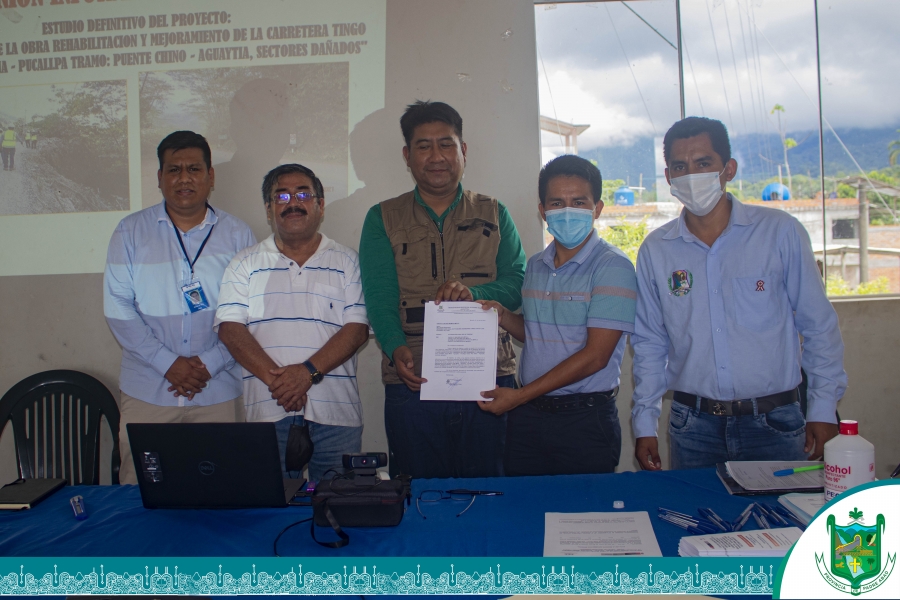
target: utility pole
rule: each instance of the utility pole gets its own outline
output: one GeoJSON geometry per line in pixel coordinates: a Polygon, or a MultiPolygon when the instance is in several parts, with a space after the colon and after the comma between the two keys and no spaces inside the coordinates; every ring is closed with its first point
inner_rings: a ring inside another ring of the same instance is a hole
{"type": "Polygon", "coordinates": [[[861,180],[857,189],[857,196],[859,203],[859,278],[860,284],[869,281],[868,264],[868,237],[869,215],[869,208],[867,200],[867,193],[863,186],[865,185],[861,180]]]}
{"type": "MultiPolygon", "coordinates": [[[[787,172],[788,184],[788,189],[793,197],[791,173],[788,160],[788,144],[782,124],[781,119],[781,113],[784,112],[784,107],[777,103],[771,112],[777,114],[779,132],[782,144],[784,163],[785,168],[787,172]]],[[[796,145],[795,141],[791,139],[791,144],[796,145]]]]}

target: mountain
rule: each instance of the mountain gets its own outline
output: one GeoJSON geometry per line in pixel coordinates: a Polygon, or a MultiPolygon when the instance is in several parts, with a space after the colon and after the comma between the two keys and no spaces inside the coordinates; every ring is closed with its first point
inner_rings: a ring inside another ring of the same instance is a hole
{"type": "MultiPolygon", "coordinates": [[[[579,152],[584,158],[596,160],[605,179],[623,179],[636,186],[642,173],[646,187],[650,188],[655,176],[653,137],[643,137],[629,145],[607,146],[579,152]]],[[[751,182],[777,177],[777,164],[783,163],[783,152],[778,134],[749,134],[736,136],[731,139],[733,156],[739,164],[738,178],[751,182]]],[[[850,128],[836,129],[837,133],[863,169],[868,171],[888,166],[888,144],[900,138],[896,126],[871,129],[850,128]]],[[[801,174],[817,177],[819,172],[819,143],[817,130],[787,132],[787,136],[797,141],[798,145],[787,152],[792,174],[801,174]]],[[[827,130],[824,145],[825,169],[826,176],[856,173],[857,169],[834,135],[827,130]]],[[[782,168],[786,180],[787,172],[782,168]]]]}

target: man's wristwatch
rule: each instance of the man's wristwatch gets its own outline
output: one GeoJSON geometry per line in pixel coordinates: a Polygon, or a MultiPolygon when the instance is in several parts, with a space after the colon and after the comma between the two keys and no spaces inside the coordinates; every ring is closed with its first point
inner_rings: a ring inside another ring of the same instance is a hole
{"type": "Polygon", "coordinates": [[[324,378],[324,374],[319,371],[310,361],[306,361],[302,364],[310,371],[310,376],[311,384],[315,385],[321,382],[324,378]]]}

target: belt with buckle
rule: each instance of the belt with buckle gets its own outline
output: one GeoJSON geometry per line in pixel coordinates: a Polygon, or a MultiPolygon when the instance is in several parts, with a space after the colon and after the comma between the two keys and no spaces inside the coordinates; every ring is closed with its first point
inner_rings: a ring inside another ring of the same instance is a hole
{"type": "Polygon", "coordinates": [[[602,392],[571,394],[556,396],[551,396],[543,395],[531,400],[526,404],[544,412],[555,413],[591,407],[595,406],[603,402],[614,400],[618,392],[618,387],[613,390],[602,392]]]}
{"type": "MultiPolygon", "coordinates": [[[[754,414],[753,399],[746,399],[725,401],[700,397],[700,411],[716,416],[742,416],[754,414]]],[[[757,414],[765,414],[776,408],[794,403],[799,401],[798,389],[794,389],[784,392],[755,398],[757,405],[757,414]]],[[[674,395],[674,401],[692,408],[696,408],[698,396],[676,391],[674,395]]]]}

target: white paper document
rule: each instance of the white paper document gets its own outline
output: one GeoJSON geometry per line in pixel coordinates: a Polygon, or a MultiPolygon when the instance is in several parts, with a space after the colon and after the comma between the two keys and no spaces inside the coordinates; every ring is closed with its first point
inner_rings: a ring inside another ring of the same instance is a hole
{"type": "Polygon", "coordinates": [[[421,386],[420,400],[443,400],[470,401],[485,400],[479,393],[496,388],[496,363],[498,328],[498,313],[495,309],[484,310],[481,305],[474,302],[456,302],[446,301],[436,305],[432,302],[425,304],[422,375],[428,381],[421,386]]]}
{"type": "Polygon", "coordinates": [[[543,557],[574,556],[639,556],[658,557],[662,555],[647,512],[628,512],[598,513],[545,513],[545,527],[543,557]]]}
{"type": "Polygon", "coordinates": [[[790,511],[807,525],[813,517],[825,504],[824,493],[806,494],[792,493],[783,495],[778,498],[778,502],[790,511]]]}
{"type": "Polygon", "coordinates": [[[824,484],[824,470],[807,471],[786,476],[777,477],[772,474],[776,471],[786,469],[812,466],[817,463],[806,461],[730,461],[725,463],[728,472],[736,482],[747,490],[758,491],[766,490],[809,489],[823,488],[824,484]]]}
{"type": "Polygon", "coordinates": [[[796,527],[732,532],[726,533],[681,537],[678,550],[680,557],[714,557],[737,556],[764,557],[783,557],[793,544],[800,538],[802,531],[796,527]]]}

